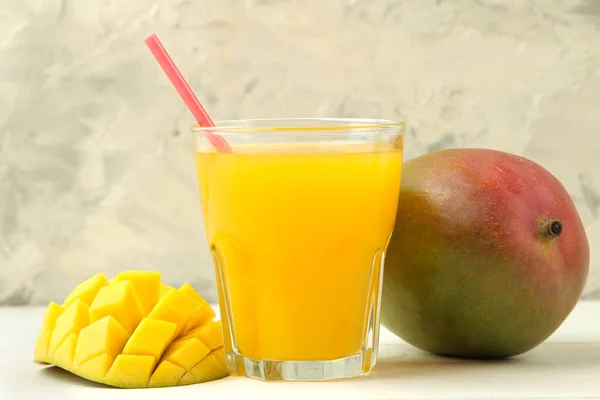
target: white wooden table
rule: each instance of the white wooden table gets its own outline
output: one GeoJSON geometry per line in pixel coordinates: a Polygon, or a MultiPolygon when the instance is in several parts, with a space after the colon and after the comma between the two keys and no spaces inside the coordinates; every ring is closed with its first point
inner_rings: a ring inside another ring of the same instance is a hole
{"type": "Polygon", "coordinates": [[[383,330],[381,340],[380,362],[373,373],[366,377],[347,380],[317,383],[264,382],[234,376],[213,382],[176,388],[128,390],[110,388],[91,383],[56,368],[41,367],[32,362],[33,348],[44,310],[40,308],[0,308],[0,399],[82,399],[136,399],[140,400],[163,399],[175,400],[182,399],[298,399],[445,399],[600,399],[600,302],[581,302],[568,319],[554,335],[537,348],[523,355],[507,361],[479,362],[436,357],[415,349],[383,330]]]}

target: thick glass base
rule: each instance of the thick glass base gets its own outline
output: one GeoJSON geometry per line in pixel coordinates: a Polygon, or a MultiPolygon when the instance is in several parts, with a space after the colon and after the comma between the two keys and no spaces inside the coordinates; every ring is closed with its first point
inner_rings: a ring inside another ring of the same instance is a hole
{"type": "Polygon", "coordinates": [[[356,377],[368,374],[374,365],[371,354],[361,353],[334,360],[320,361],[289,361],[267,360],[253,360],[235,352],[231,352],[226,354],[227,363],[231,373],[240,376],[244,376],[265,381],[321,381],[356,377]]]}

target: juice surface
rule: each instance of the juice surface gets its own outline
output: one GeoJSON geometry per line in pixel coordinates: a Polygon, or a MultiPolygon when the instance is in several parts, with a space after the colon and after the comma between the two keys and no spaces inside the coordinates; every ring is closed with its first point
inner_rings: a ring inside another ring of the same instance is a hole
{"type": "Polygon", "coordinates": [[[201,198],[207,237],[215,258],[227,351],[235,350],[245,356],[257,360],[333,360],[363,351],[369,312],[379,292],[379,261],[394,227],[402,163],[402,146],[363,144],[336,144],[326,149],[306,145],[264,146],[245,146],[234,148],[234,153],[197,152],[196,158],[201,198]],[[229,329],[234,342],[229,340],[229,329]]]}

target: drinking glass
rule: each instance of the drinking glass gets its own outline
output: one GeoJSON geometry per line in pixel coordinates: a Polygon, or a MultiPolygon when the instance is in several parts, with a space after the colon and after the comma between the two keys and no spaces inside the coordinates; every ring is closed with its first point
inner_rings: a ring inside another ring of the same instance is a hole
{"type": "Polygon", "coordinates": [[[192,127],[198,178],[205,230],[214,261],[228,366],[233,374],[265,380],[323,380],[358,376],[370,372],[376,362],[378,349],[380,300],[385,252],[395,223],[403,157],[404,123],[396,121],[359,119],[321,119],[302,118],[224,121],[211,128],[192,127]],[[204,133],[218,134],[229,143],[233,152],[218,152],[210,144],[204,133]]]}

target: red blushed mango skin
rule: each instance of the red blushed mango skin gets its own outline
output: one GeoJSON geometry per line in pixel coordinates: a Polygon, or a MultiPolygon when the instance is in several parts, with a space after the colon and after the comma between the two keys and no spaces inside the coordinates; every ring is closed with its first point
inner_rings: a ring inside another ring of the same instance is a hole
{"type": "Polygon", "coordinates": [[[430,153],[404,163],[396,225],[389,245],[385,263],[382,302],[382,322],[385,327],[412,345],[435,354],[472,358],[506,358],[526,352],[547,339],[564,321],[579,300],[589,272],[589,246],[582,222],[568,193],[558,180],[539,165],[522,157],[488,149],[455,149],[430,153]],[[555,238],[539,226],[546,220],[556,220],[562,223],[562,232],[555,238]]]}

